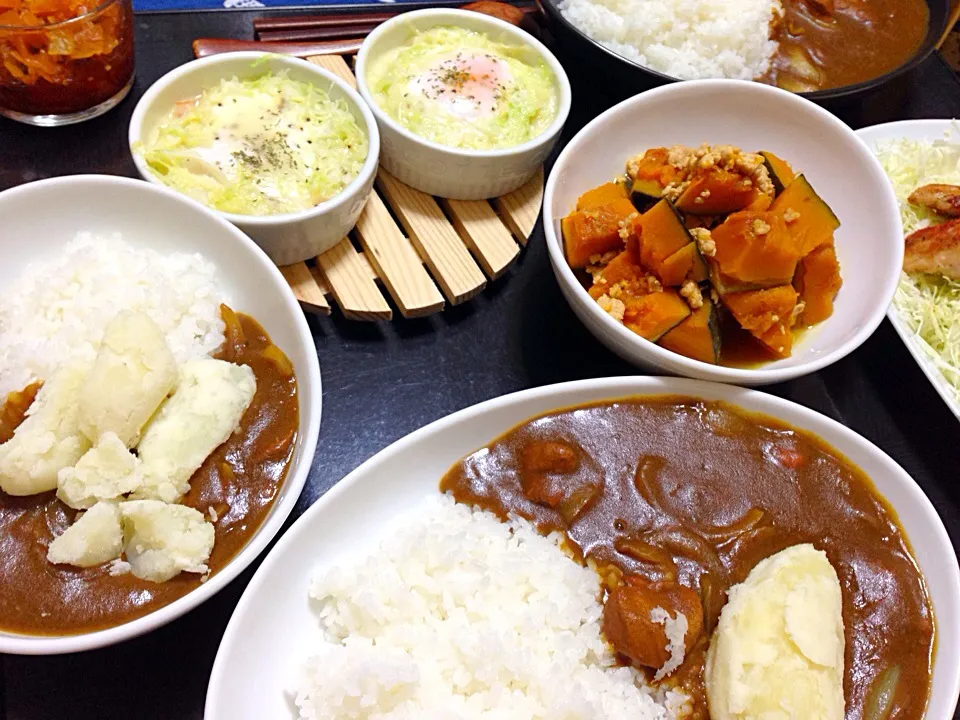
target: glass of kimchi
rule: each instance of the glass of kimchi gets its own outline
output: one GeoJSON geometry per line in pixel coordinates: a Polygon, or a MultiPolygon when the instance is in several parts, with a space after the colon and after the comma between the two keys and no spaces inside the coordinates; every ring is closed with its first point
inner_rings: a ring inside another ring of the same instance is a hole
{"type": "Polygon", "coordinates": [[[0,114],[19,121],[42,126],[65,125],[93,118],[109,110],[124,98],[132,86],[134,75],[133,14],[130,0],[0,0],[0,114]]]}

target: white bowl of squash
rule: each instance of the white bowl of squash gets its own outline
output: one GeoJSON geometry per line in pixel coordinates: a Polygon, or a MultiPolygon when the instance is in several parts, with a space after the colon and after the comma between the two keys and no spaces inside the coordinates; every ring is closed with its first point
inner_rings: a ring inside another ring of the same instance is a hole
{"type": "Polygon", "coordinates": [[[742,81],[693,81],[659,88],[634,97],[605,112],[580,131],[559,156],[546,185],[543,212],[550,261],[563,294],[578,317],[603,344],[634,365],[671,374],[748,386],[780,382],[820,370],[856,350],[880,324],[896,288],[904,255],[897,200],[877,160],[850,128],[811,102],[779,89],[742,81]]]}

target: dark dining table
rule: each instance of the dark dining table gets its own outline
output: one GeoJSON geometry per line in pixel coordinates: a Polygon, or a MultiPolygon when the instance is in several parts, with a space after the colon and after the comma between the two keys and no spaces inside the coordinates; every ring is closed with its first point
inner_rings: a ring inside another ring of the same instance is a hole
{"type": "MultiPolygon", "coordinates": [[[[540,225],[514,267],[471,301],[426,318],[375,323],[354,322],[337,315],[309,319],[322,369],[323,417],[318,448],[306,487],[285,528],[354,467],[394,441],[428,423],[477,402],[527,388],[583,378],[629,375],[639,372],[600,345],[572,314],[556,285],[549,264],[540,225]]],[[[178,620],[147,635],[116,646],[79,654],[48,657],[0,656],[0,720],[48,720],[70,718],[183,720],[202,717],[208,678],[222,634],[240,596],[256,568],[256,562],[215,597],[178,620]]],[[[960,544],[960,426],[916,365],[888,321],[854,354],[817,373],[763,390],[813,408],[855,430],[887,452],[917,480],[942,517],[955,548],[960,544]]],[[[34,128],[0,119],[0,190],[51,176],[90,173],[137,176],[127,145],[127,124],[138,97],[162,74],[191,59],[191,40],[200,36],[252,38],[252,20],[266,11],[230,11],[141,14],[136,17],[137,77],[131,96],[112,112],[82,125],[53,129],[34,128]]],[[[960,117],[960,82],[941,57],[934,55],[905,76],[872,94],[830,109],[854,127],[905,119],[960,117]]],[[[575,106],[560,145],[619,98],[578,67],[577,58],[561,57],[570,72],[575,106]]],[[[23,237],[25,243],[43,242],[43,238],[23,237]]]]}

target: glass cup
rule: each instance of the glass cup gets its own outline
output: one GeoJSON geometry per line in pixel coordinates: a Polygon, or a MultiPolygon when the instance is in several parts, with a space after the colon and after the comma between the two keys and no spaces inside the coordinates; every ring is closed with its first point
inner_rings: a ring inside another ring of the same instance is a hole
{"type": "Polygon", "coordinates": [[[0,114],[18,121],[41,126],[59,126],[83,121],[103,114],[119,103],[132,87],[134,76],[134,26],[131,0],[108,0],[88,11],[80,4],[81,14],[66,20],[44,23],[41,7],[46,5],[50,17],[59,0],[35,0],[23,3],[23,10],[4,10],[4,3],[0,0],[0,114]]]}

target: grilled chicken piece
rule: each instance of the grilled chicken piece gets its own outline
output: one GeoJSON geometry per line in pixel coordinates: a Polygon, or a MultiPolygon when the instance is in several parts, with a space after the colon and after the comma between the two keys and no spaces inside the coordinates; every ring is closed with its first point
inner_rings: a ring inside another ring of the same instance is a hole
{"type": "Polygon", "coordinates": [[[930,273],[939,274],[952,279],[960,279],[960,219],[953,219],[943,223],[922,228],[910,234],[905,241],[904,270],[908,273],[930,273]]]}
{"type": "Polygon", "coordinates": [[[938,214],[950,217],[960,217],[960,186],[944,184],[929,184],[917,188],[908,198],[908,203],[928,208],[938,214]]]}

